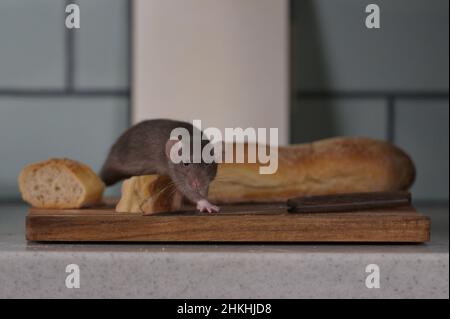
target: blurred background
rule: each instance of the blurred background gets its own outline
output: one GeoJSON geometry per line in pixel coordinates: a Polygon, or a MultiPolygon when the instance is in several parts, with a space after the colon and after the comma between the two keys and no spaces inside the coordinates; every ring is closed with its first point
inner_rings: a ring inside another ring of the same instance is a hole
{"type": "MultiPolygon", "coordinates": [[[[412,193],[417,201],[447,203],[449,194],[449,104],[448,100],[449,78],[449,5],[447,0],[413,0],[375,1],[381,7],[381,29],[369,30],[363,27],[365,5],[372,2],[356,0],[291,0],[288,4],[288,75],[289,79],[288,138],[290,143],[300,143],[338,135],[367,136],[393,142],[410,153],[418,168],[418,177],[412,193]]],[[[131,124],[132,108],[132,2],[125,0],[0,0],[0,202],[20,199],[16,179],[19,171],[25,164],[55,156],[65,156],[85,162],[98,171],[110,145],[131,124]],[[81,11],[81,29],[71,30],[64,28],[65,6],[70,3],[79,3],[81,11]]]]}

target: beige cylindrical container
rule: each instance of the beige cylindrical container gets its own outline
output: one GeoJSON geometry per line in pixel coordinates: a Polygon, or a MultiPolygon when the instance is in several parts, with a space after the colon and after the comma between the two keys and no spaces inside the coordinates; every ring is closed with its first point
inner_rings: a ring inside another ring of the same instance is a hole
{"type": "Polygon", "coordinates": [[[169,118],[188,121],[198,119],[202,121],[202,128],[216,127],[222,130],[227,127],[278,128],[279,145],[288,143],[288,0],[217,0],[213,1],[195,0],[135,0],[133,7],[133,44],[133,123],[150,118],[169,118]]]}

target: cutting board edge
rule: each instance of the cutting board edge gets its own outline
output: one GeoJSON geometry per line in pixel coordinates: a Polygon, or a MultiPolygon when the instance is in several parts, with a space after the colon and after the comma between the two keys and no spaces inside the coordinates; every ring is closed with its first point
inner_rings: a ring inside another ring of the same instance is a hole
{"type": "MultiPolygon", "coordinates": [[[[325,238],[319,236],[311,229],[309,237],[301,236],[300,230],[292,230],[293,225],[306,230],[305,223],[301,225],[276,224],[267,220],[269,216],[250,216],[246,215],[234,216],[224,216],[223,220],[231,220],[237,218],[247,222],[254,220],[262,222],[263,228],[256,231],[250,227],[253,237],[245,232],[245,229],[236,231],[231,228],[229,238],[223,237],[222,231],[216,233],[220,235],[214,235],[214,228],[221,224],[210,224],[213,230],[202,237],[198,235],[206,233],[201,229],[191,229],[191,235],[178,232],[163,234],[137,234],[129,236],[101,236],[95,235],[102,223],[94,218],[83,226],[75,223],[74,225],[91,232],[89,236],[76,235],[68,226],[63,227],[67,231],[60,231],[60,235],[48,231],[52,223],[57,224],[66,222],[70,219],[74,219],[74,215],[38,215],[28,214],[26,218],[26,237],[28,241],[47,242],[119,242],[178,243],[182,242],[203,243],[256,243],[287,243],[291,242],[304,243],[422,243],[430,241],[430,233],[431,219],[418,212],[406,219],[398,218],[390,221],[398,223],[382,230],[374,228],[370,231],[378,231],[382,234],[368,238],[364,230],[356,231],[355,236],[342,238],[342,232],[333,237],[329,235],[325,238]],[[403,238],[397,236],[399,230],[406,232],[407,236],[403,238]],[[272,225],[282,229],[277,230],[270,235],[272,225]],[[396,226],[403,227],[399,229],[396,226]]],[[[170,227],[171,220],[186,219],[182,217],[174,218],[170,216],[156,216],[163,221],[163,225],[158,225],[164,229],[164,219],[169,222],[166,227],[170,227]]],[[[110,225],[105,220],[106,229],[120,229],[120,218],[119,221],[110,221],[110,225]]],[[[321,227],[320,232],[325,233],[336,231],[333,227],[340,224],[331,224],[327,227],[321,227]]],[[[144,216],[133,216],[147,222],[152,221],[152,217],[144,216]]],[[[204,217],[198,216],[189,216],[195,219],[203,221],[204,217]]],[[[284,219],[293,217],[289,215],[283,215],[284,219]]],[[[123,230],[131,229],[129,225],[121,229],[123,230]]],[[[312,227],[318,226],[313,223],[312,227]]]]}

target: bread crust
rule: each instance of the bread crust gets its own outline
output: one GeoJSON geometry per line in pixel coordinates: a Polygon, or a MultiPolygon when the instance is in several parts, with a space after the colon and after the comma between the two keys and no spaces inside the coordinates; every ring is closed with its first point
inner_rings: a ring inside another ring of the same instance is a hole
{"type": "Polygon", "coordinates": [[[217,177],[210,186],[209,198],[212,202],[219,203],[266,202],[284,201],[290,198],[298,196],[331,194],[340,193],[406,190],[410,188],[415,178],[415,167],[410,157],[403,151],[389,143],[368,138],[352,137],[336,137],[311,143],[279,147],[279,163],[277,173],[269,175],[258,174],[261,163],[248,163],[247,157],[244,163],[227,163],[219,164],[217,177]]]}
{"type": "Polygon", "coordinates": [[[66,158],[51,158],[45,161],[30,164],[24,167],[20,173],[18,179],[19,187],[23,200],[35,207],[42,208],[56,209],[79,208],[99,204],[102,200],[103,193],[105,185],[89,166],[78,161],[66,158]],[[83,193],[77,199],[76,203],[72,206],[62,202],[49,205],[43,204],[35,199],[26,189],[26,181],[27,175],[44,167],[52,167],[52,166],[71,174],[81,187],[83,193]]]}
{"type": "Polygon", "coordinates": [[[142,176],[135,176],[123,181],[121,191],[121,196],[120,200],[116,206],[116,211],[124,213],[142,213],[146,215],[163,212],[170,212],[178,210],[181,208],[182,200],[182,195],[177,190],[174,184],[168,176],[152,175],[144,175],[142,176]]]}

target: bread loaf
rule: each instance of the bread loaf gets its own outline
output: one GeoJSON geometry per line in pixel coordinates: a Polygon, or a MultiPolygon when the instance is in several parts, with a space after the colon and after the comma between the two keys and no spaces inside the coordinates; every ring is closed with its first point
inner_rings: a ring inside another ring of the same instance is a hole
{"type": "Polygon", "coordinates": [[[40,162],[31,164],[22,169],[18,178],[19,187],[23,200],[35,207],[40,208],[60,209],[77,208],[94,205],[100,203],[105,186],[98,176],[93,172],[89,166],[74,160],[63,158],[55,158],[40,162]]]}
{"type": "Polygon", "coordinates": [[[175,211],[181,209],[182,199],[182,195],[177,190],[169,177],[156,175],[147,175],[143,176],[136,176],[125,180],[122,184],[122,191],[121,198],[116,207],[116,212],[122,212],[152,214],[154,213],[175,211]]]}
{"type": "Polygon", "coordinates": [[[278,169],[275,174],[267,175],[259,174],[260,163],[225,163],[219,165],[216,178],[209,187],[209,199],[215,203],[267,202],[283,201],[296,196],[333,194],[338,193],[406,190],[411,186],[415,177],[415,169],[413,163],[408,155],[398,148],[388,143],[368,138],[347,138],[339,137],[319,141],[308,144],[279,147],[279,156],[278,169]]]}

